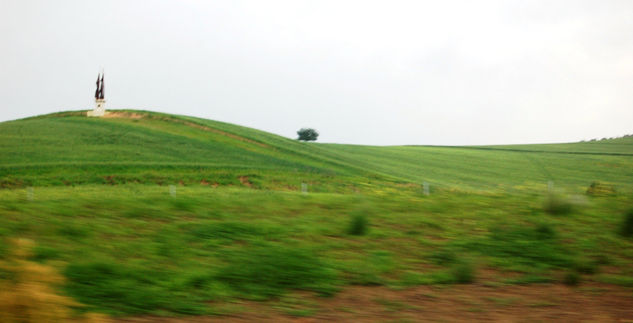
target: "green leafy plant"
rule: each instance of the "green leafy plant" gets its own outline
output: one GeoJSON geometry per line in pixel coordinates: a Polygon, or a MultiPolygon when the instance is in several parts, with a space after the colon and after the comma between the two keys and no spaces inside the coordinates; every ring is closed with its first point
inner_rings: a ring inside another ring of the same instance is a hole
{"type": "Polygon", "coordinates": [[[633,235],[633,209],[630,209],[626,214],[620,228],[620,234],[625,237],[632,237],[633,235]]]}
{"type": "Polygon", "coordinates": [[[369,221],[366,215],[357,213],[352,215],[348,226],[347,233],[351,235],[361,236],[367,234],[369,227],[369,221]]]}

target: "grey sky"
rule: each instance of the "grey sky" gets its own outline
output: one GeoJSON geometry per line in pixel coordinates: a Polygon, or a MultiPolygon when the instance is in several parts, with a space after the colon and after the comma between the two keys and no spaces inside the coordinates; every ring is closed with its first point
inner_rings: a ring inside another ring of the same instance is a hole
{"type": "Polygon", "coordinates": [[[185,0],[163,1],[60,1],[0,0],[0,121],[59,111],[92,108],[96,75],[101,67],[105,68],[107,109],[144,109],[202,117],[249,126],[293,138],[300,127],[318,128],[323,142],[367,144],[492,144],[562,142],[633,133],[633,1],[534,1],[199,1],[185,0]]]}

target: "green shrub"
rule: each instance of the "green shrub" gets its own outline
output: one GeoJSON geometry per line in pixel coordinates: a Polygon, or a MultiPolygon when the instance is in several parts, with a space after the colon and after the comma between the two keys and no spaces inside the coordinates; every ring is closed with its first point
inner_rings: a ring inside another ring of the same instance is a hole
{"type": "Polygon", "coordinates": [[[596,260],[580,259],[582,260],[579,260],[575,263],[574,268],[578,273],[587,274],[595,274],[598,270],[598,261],[596,260]]]}
{"type": "Polygon", "coordinates": [[[547,213],[555,215],[563,215],[571,213],[573,209],[573,204],[565,197],[561,195],[554,193],[549,193],[545,201],[544,205],[544,209],[547,213]]]}
{"type": "Polygon", "coordinates": [[[39,262],[42,262],[50,259],[54,259],[59,257],[61,252],[57,249],[45,246],[36,245],[33,249],[33,252],[32,259],[39,262]]]}
{"type": "Polygon", "coordinates": [[[86,263],[69,264],[64,273],[68,281],[66,288],[68,293],[85,304],[92,305],[113,314],[139,314],[156,312],[162,310],[190,314],[202,314],[204,305],[197,304],[195,299],[185,299],[178,297],[172,286],[165,286],[164,282],[169,281],[171,274],[164,271],[152,271],[142,268],[123,265],[110,262],[98,261],[86,263]]]}
{"type": "Polygon", "coordinates": [[[347,230],[347,234],[360,236],[365,235],[368,231],[369,221],[366,215],[362,214],[355,214],[351,216],[349,225],[347,230]]]}
{"type": "Polygon", "coordinates": [[[57,233],[68,238],[72,240],[79,240],[87,237],[91,235],[91,231],[86,227],[78,224],[67,222],[63,222],[60,228],[58,228],[57,233]]]}
{"type": "Polygon", "coordinates": [[[616,193],[615,188],[611,185],[603,183],[597,181],[593,181],[590,185],[586,191],[587,195],[596,196],[606,196],[613,195],[616,193]]]}
{"type": "Polygon", "coordinates": [[[545,267],[558,267],[565,268],[573,265],[572,254],[562,246],[556,237],[557,235],[554,229],[550,226],[546,224],[541,224],[535,227],[523,226],[502,227],[493,229],[487,239],[482,240],[471,244],[472,247],[487,256],[494,257],[498,263],[506,266],[545,267]]]}
{"type": "Polygon", "coordinates": [[[385,281],[383,275],[393,270],[395,265],[391,253],[386,251],[375,251],[363,257],[360,261],[349,261],[344,269],[346,280],[351,284],[369,286],[384,285],[385,281]]]}
{"type": "Polygon", "coordinates": [[[472,283],[475,278],[475,268],[472,262],[467,260],[460,260],[452,267],[450,271],[455,283],[462,284],[472,283]]]}
{"type": "Polygon", "coordinates": [[[625,216],[620,229],[620,234],[625,237],[632,237],[633,235],[633,209],[632,209],[628,211],[628,212],[625,216]]]}
{"type": "Polygon", "coordinates": [[[191,234],[192,238],[203,239],[212,239],[233,241],[242,240],[246,240],[250,238],[260,237],[279,236],[282,232],[282,228],[278,226],[245,223],[228,221],[224,222],[211,221],[207,222],[190,223],[183,226],[184,229],[191,234]]]}
{"type": "Polygon", "coordinates": [[[315,291],[325,295],[333,293],[335,289],[333,285],[336,277],[335,273],[310,251],[302,249],[274,246],[254,246],[238,252],[234,252],[226,255],[227,265],[220,269],[215,278],[228,285],[232,289],[238,291],[243,297],[262,298],[267,298],[280,295],[287,290],[294,289],[315,291]]]}
{"type": "Polygon", "coordinates": [[[566,273],[563,279],[563,283],[566,285],[573,286],[577,286],[580,282],[581,278],[579,273],[575,271],[571,271],[567,273],[566,273]]]}
{"type": "Polygon", "coordinates": [[[433,262],[434,263],[438,265],[445,265],[454,263],[457,259],[457,255],[456,254],[453,250],[445,249],[439,249],[441,250],[437,250],[430,254],[430,258],[433,262]]]}

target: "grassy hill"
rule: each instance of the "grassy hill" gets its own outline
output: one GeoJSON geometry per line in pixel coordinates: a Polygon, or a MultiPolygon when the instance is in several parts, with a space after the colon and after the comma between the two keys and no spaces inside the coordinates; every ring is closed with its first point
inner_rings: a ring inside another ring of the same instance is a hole
{"type": "Polygon", "coordinates": [[[184,184],[253,185],[257,187],[278,189],[285,188],[296,189],[301,181],[308,182],[318,190],[326,191],[357,183],[366,183],[368,179],[419,184],[425,181],[441,187],[457,187],[468,189],[508,188],[538,185],[553,181],[558,185],[576,188],[585,187],[594,181],[605,181],[629,190],[633,179],[633,138],[628,138],[573,144],[469,147],[398,146],[384,147],[305,143],[249,128],[210,120],[142,111],[112,111],[109,118],[87,118],[80,112],[59,113],[0,123],[0,187],[102,183],[180,183],[184,184]]]}
{"type": "MultiPolygon", "coordinates": [[[[363,297],[361,286],[386,286],[388,294],[422,285],[476,284],[489,290],[527,284],[587,284],[596,290],[633,287],[633,239],[625,233],[633,231],[633,219],[627,228],[625,217],[633,218],[633,140],[626,138],[578,144],[465,147],[399,146],[384,147],[300,142],[253,129],[215,121],[143,111],[112,111],[108,118],[87,118],[80,112],[66,112],[0,123],[0,316],[30,308],[49,313],[61,313],[55,308],[59,293],[88,306],[83,309],[117,316],[156,315],[162,316],[239,314],[248,316],[249,307],[235,306],[236,300],[263,300],[286,316],[320,316],[322,299],[314,295],[331,296],[347,288],[363,297]],[[67,283],[41,287],[52,272],[59,272],[67,283]],[[421,182],[431,183],[431,195],[422,194],[421,182]],[[586,189],[595,181],[603,182],[590,195],[586,189]],[[299,194],[302,181],[309,184],[309,194],[299,194]],[[29,250],[22,250],[26,240],[33,242],[29,250]],[[555,190],[547,190],[548,181],[554,182],[555,190]]],[[[363,308],[355,308],[357,320],[367,320],[363,308]]],[[[568,300],[564,298],[547,304],[548,311],[568,300]]],[[[402,304],[401,309],[413,308],[417,304],[402,304]]],[[[372,300],[378,308],[381,300],[372,300]]]]}

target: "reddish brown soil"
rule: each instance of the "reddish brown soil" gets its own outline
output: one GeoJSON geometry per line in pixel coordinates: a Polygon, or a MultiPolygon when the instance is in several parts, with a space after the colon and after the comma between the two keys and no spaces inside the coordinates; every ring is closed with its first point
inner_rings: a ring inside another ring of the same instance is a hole
{"type": "Polygon", "coordinates": [[[322,298],[306,294],[294,294],[295,298],[304,303],[298,307],[296,302],[290,302],[296,305],[280,305],[283,301],[261,303],[241,301],[225,305],[230,314],[212,317],[162,318],[153,317],[127,318],[119,321],[140,323],[157,322],[323,322],[329,321],[334,322],[468,322],[472,321],[513,322],[633,322],[633,290],[617,286],[592,283],[588,283],[578,287],[569,287],[562,285],[543,285],[490,287],[478,284],[439,287],[425,286],[398,291],[382,287],[350,287],[331,298],[322,298]],[[292,316],[292,312],[308,316],[302,317],[292,316]]]}
{"type": "Polygon", "coordinates": [[[248,176],[240,176],[239,179],[241,183],[242,184],[248,187],[252,187],[252,183],[249,180],[248,176]]]}

